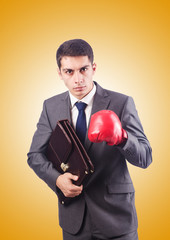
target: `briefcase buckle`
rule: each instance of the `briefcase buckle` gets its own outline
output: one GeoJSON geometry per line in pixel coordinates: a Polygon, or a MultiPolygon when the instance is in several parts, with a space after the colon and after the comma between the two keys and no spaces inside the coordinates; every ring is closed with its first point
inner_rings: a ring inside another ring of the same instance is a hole
{"type": "Polygon", "coordinates": [[[68,164],[63,163],[62,162],[60,166],[64,173],[65,172],[68,170],[69,166],[68,164]]]}

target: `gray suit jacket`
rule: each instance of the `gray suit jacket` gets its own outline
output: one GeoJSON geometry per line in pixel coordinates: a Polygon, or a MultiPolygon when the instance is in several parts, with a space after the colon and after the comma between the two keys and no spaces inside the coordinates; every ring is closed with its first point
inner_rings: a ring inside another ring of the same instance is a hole
{"type": "MultiPolygon", "coordinates": [[[[92,114],[100,110],[107,109],[113,110],[118,116],[122,124],[122,127],[127,131],[128,139],[124,145],[120,146],[108,146],[105,142],[99,143],[91,143],[86,136],[85,147],[95,167],[95,171],[81,195],[73,200],[71,204],[65,206],[59,203],[59,218],[60,226],[66,231],[75,235],[79,230],[83,220],[85,205],[87,205],[89,211],[92,219],[96,226],[102,233],[108,237],[113,237],[128,233],[137,229],[137,218],[134,200],[134,187],[127,167],[126,160],[132,164],[139,167],[144,168],[148,167],[152,160],[151,147],[145,135],[140,121],[132,98],[125,95],[104,89],[96,83],[97,88],[92,109],[92,114]]],[[[28,164],[42,180],[44,180],[53,191],[57,194],[56,180],[60,173],[56,171],[51,163],[46,158],[44,153],[50,136],[55,127],[58,120],[67,119],[71,121],[69,93],[67,92],[55,96],[45,101],[43,106],[43,110],[37,125],[37,130],[34,135],[31,147],[28,156],[28,164]]]]}

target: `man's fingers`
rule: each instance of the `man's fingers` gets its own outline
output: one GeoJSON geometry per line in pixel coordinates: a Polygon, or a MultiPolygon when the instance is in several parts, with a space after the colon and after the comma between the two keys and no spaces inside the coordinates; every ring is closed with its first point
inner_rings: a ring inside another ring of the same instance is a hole
{"type": "Polygon", "coordinates": [[[81,184],[81,186],[76,186],[73,184],[72,184],[66,188],[63,189],[63,192],[66,197],[73,197],[77,196],[81,194],[83,188],[81,184]]]}
{"type": "Polygon", "coordinates": [[[78,176],[74,175],[73,175],[70,173],[67,173],[60,175],[57,180],[56,183],[56,184],[60,189],[66,197],[74,197],[80,195],[83,189],[83,186],[82,185],[80,186],[75,185],[72,181],[73,179],[73,181],[77,181],[78,180],[78,176]]]}
{"type": "Polygon", "coordinates": [[[73,184],[72,185],[71,183],[70,188],[69,190],[75,193],[78,192],[82,192],[83,186],[81,185],[82,186],[77,186],[73,184]]]}
{"type": "Polygon", "coordinates": [[[80,195],[82,191],[82,186],[78,187],[75,187],[77,188],[73,187],[71,188],[66,190],[64,193],[65,196],[68,197],[74,197],[80,195]]]}
{"type": "Polygon", "coordinates": [[[77,181],[79,177],[70,173],[65,173],[69,179],[76,181],[77,181]]]}

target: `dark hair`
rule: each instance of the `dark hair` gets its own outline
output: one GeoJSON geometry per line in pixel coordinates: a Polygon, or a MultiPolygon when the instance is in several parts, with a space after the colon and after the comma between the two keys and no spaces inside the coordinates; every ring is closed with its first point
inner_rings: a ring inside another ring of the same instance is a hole
{"type": "Polygon", "coordinates": [[[63,56],[88,56],[88,57],[92,64],[93,62],[94,57],[93,55],[93,51],[90,45],[85,41],[81,39],[74,39],[66,41],[65,42],[61,44],[57,51],[56,56],[57,63],[59,68],[61,67],[61,60],[63,56]]]}

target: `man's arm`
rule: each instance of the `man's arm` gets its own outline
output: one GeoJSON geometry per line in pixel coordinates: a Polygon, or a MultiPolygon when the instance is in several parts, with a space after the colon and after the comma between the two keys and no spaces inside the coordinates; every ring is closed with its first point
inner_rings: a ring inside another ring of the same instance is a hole
{"type": "Polygon", "coordinates": [[[63,192],[66,197],[72,197],[76,196],[80,194],[82,190],[82,186],[77,186],[73,184],[72,185],[72,180],[76,181],[77,180],[77,176],[75,176],[70,173],[61,174],[54,168],[52,163],[48,160],[45,154],[47,145],[52,132],[52,128],[50,125],[46,108],[46,102],[44,102],[43,106],[43,110],[40,117],[39,121],[37,125],[37,129],[33,137],[32,143],[28,155],[28,159],[27,161],[29,165],[34,171],[43,181],[47,183],[50,188],[57,194],[60,192],[59,189],[63,192]]]}
{"type": "Polygon", "coordinates": [[[56,180],[60,174],[53,166],[51,162],[48,161],[45,154],[46,148],[48,144],[49,139],[51,135],[52,131],[48,117],[46,109],[46,102],[44,102],[43,106],[43,110],[40,117],[39,121],[37,125],[37,129],[33,137],[33,138],[29,153],[27,154],[28,156],[28,161],[27,159],[28,164],[41,179],[46,182],[51,189],[55,192],[57,193],[56,184],[56,180]]]}
{"type": "Polygon", "coordinates": [[[122,146],[118,147],[121,152],[130,163],[134,165],[142,168],[146,168],[151,164],[152,160],[152,150],[149,142],[145,134],[135,106],[133,99],[129,96],[123,108],[121,119],[122,127],[126,130],[128,137],[126,141],[122,146]]]}

